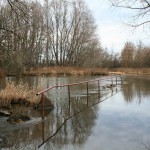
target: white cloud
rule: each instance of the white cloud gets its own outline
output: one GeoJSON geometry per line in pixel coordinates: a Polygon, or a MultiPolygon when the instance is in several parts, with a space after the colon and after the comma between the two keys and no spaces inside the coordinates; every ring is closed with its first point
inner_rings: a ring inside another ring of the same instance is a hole
{"type": "Polygon", "coordinates": [[[123,48],[124,44],[126,41],[130,41],[136,44],[140,39],[144,44],[146,44],[150,43],[148,36],[148,35],[145,34],[142,28],[138,28],[137,30],[130,29],[132,28],[122,23],[124,22],[128,22],[129,18],[132,17],[133,13],[133,11],[130,11],[126,9],[116,8],[110,8],[110,4],[108,0],[85,0],[85,4],[86,2],[94,17],[98,26],[98,34],[100,38],[102,45],[110,50],[112,50],[112,49],[116,52],[118,52],[123,48]]]}
{"type": "Polygon", "coordinates": [[[104,25],[100,25],[99,28],[98,33],[100,37],[102,45],[105,47],[106,47],[110,50],[112,50],[112,49],[116,52],[120,51],[122,48],[124,44],[127,39],[128,35],[126,32],[122,32],[121,29],[120,25],[114,24],[110,25],[112,24],[105,25],[104,23],[104,25]]]}

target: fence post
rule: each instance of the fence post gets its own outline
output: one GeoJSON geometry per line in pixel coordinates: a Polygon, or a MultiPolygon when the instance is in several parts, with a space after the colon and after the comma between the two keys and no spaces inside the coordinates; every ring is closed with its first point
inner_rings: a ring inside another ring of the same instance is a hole
{"type": "Polygon", "coordinates": [[[42,99],[41,97],[42,101],[42,119],[44,119],[44,94],[42,92],[42,99]]]}
{"type": "Polygon", "coordinates": [[[111,73],[111,81],[113,87],[113,78],[111,73]]]}
{"type": "Polygon", "coordinates": [[[69,104],[69,108],[70,106],[70,86],[68,84],[68,92],[69,104]]]}
{"type": "Polygon", "coordinates": [[[88,86],[88,81],[87,84],[87,107],[88,105],[88,89],[89,91],[88,86]]]}
{"type": "Polygon", "coordinates": [[[45,135],[44,131],[45,125],[44,121],[42,121],[42,138],[44,143],[45,139],[45,135]]]}
{"type": "Polygon", "coordinates": [[[116,87],[117,85],[117,75],[116,77],[116,87]]]}
{"type": "Polygon", "coordinates": [[[121,75],[120,76],[121,80],[121,84],[123,84],[123,81],[121,75]]]}
{"type": "Polygon", "coordinates": [[[98,89],[99,99],[100,97],[100,81],[98,79],[98,89]]]}

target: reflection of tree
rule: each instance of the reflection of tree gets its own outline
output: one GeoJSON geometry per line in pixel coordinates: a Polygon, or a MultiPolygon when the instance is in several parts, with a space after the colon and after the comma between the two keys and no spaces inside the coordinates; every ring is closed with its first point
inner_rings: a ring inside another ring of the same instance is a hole
{"type": "MultiPolygon", "coordinates": [[[[35,132],[33,126],[26,128],[28,127],[21,127],[21,131],[20,129],[14,129],[11,133],[10,135],[6,135],[7,142],[2,146],[4,147],[0,147],[1,148],[10,148],[12,150],[18,150],[26,148],[35,149],[36,146],[37,148],[37,141],[41,141],[41,132],[40,132],[36,132],[41,129],[41,125],[40,124],[36,126],[36,130],[35,132]],[[31,142],[32,140],[32,144],[31,142]]],[[[14,126],[12,126],[12,128],[17,128],[14,126]]],[[[2,132],[1,134],[3,134],[2,132]]]]}
{"type": "Polygon", "coordinates": [[[81,145],[86,141],[88,137],[91,133],[91,130],[94,125],[94,121],[96,118],[96,112],[95,112],[96,110],[91,109],[89,110],[89,109],[87,110],[74,118],[73,117],[72,124],[73,133],[72,136],[73,134],[73,139],[72,143],[75,144],[81,144],[81,145]]]}
{"type": "Polygon", "coordinates": [[[124,97],[127,103],[128,102],[132,102],[133,98],[133,89],[132,91],[133,86],[131,81],[128,81],[129,83],[123,86],[122,90],[124,97]]]}
{"type": "MultiPolygon", "coordinates": [[[[70,143],[74,145],[82,146],[87,139],[88,137],[91,133],[92,127],[93,127],[95,123],[94,120],[96,120],[97,116],[96,117],[97,109],[97,105],[99,102],[98,103],[97,98],[93,100],[93,96],[90,96],[90,94],[88,95],[92,98],[90,99],[88,99],[89,101],[91,100],[93,101],[92,105],[87,105],[87,98],[88,97],[83,96],[78,98],[72,97],[71,102],[69,113],[67,109],[62,109],[67,111],[65,112],[67,113],[62,113],[67,115],[63,117],[65,119],[59,118],[59,115],[57,115],[57,120],[56,118],[57,124],[57,126],[54,133],[50,133],[48,138],[45,138],[45,141],[38,146],[40,147],[46,143],[51,144],[48,142],[52,141],[51,142],[56,149],[59,149],[66,144],[70,144],[70,143]]],[[[100,101],[103,101],[108,98],[104,98],[104,99],[100,101]]],[[[48,133],[48,131],[45,132],[48,133]]]]}
{"type": "MultiPolygon", "coordinates": [[[[90,107],[87,110],[87,97],[85,96],[78,98],[71,97],[70,109],[69,113],[68,100],[64,94],[64,98],[63,98],[58,97],[54,103],[55,107],[54,111],[51,113],[49,117],[45,118],[45,121],[43,122],[40,121],[39,123],[35,125],[36,124],[26,125],[29,127],[21,127],[22,129],[21,130],[17,128],[13,130],[12,134],[7,136],[7,144],[5,145],[8,149],[9,146],[11,149],[20,149],[26,147],[33,149],[36,147],[51,135],[55,134],[55,132],[62,124],[62,128],[59,131],[51,141],[51,142],[54,146],[60,147],[65,144],[71,143],[80,145],[84,143],[88,136],[90,135],[92,127],[94,124],[94,120],[96,119],[96,115],[97,107],[95,106],[94,108],[90,107]],[[63,124],[64,120],[70,116],[68,115],[72,115],[76,114],[77,113],[77,115],[76,115],[63,124]],[[86,110],[82,112],[83,108],[84,109],[86,110]],[[61,103],[58,102],[61,101],[61,103]]],[[[89,100],[93,101],[97,102],[97,99],[90,99],[89,97],[89,100]]],[[[46,145],[51,143],[48,142],[46,145]]]]}
{"type": "Polygon", "coordinates": [[[143,142],[142,140],[142,144],[140,150],[142,148],[144,150],[150,150],[150,142],[146,141],[148,142],[143,142]]]}
{"type": "MultiPolygon", "coordinates": [[[[56,132],[52,133],[50,133],[48,138],[47,139],[44,143],[50,140],[50,139],[54,146],[59,147],[63,146],[62,145],[71,143],[73,144],[82,145],[86,140],[89,135],[90,135],[92,127],[94,124],[94,120],[96,119],[96,115],[97,107],[93,108],[89,106],[88,108],[82,101],[80,97],[80,101],[75,101],[75,99],[71,99],[70,114],[70,116],[68,116],[68,110],[66,106],[66,109],[62,109],[64,110],[63,115],[65,115],[63,119],[57,115],[57,117],[56,122],[54,126],[56,126],[56,132]],[[55,138],[51,139],[51,138],[55,136],[55,138]]],[[[45,134],[45,137],[49,135],[47,134],[45,134]]],[[[59,113],[59,111],[56,112],[59,113]]],[[[45,132],[48,133],[48,131],[45,132]]],[[[83,99],[85,98],[84,96],[83,99]]],[[[57,109],[56,107],[55,109],[57,109]]]]}
{"type": "MultiPolygon", "coordinates": [[[[54,109],[49,116],[47,116],[43,122],[41,120],[34,124],[34,123],[29,124],[25,127],[21,127],[20,129],[16,127],[16,130],[11,130],[12,134],[7,136],[9,143],[7,143],[7,147],[9,147],[12,149],[20,149],[25,147],[31,149],[37,149],[38,145],[42,144],[46,142],[46,144],[42,145],[45,149],[49,149],[50,146],[60,148],[66,144],[83,145],[86,140],[91,133],[93,127],[95,123],[96,118],[97,110],[98,109],[96,105],[98,102],[98,98],[99,96],[97,88],[97,83],[89,85],[88,104],[87,103],[87,93],[86,84],[78,87],[73,88],[71,87],[71,91],[70,107],[69,104],[68,90],[66,87],[62,88],[58,88],[51,91],[46,95],[51,98],[52,102],[54,105],[54,109]]],[[[50,82],[54,79],[52,78],[43,77],[39,78],[35,77],[33,80],[29,80],[30,83],[34,85],[39,85],[44,84],[44,87],[46,87],[57,84],[60,84],[61,79],[58,81],[50,82]]],[[[65,81],[66,84],[70,81],[65,81]]],[[[24,81],[28,80],[26,78],[24,81]]],[[[67,80],[67,78],[64,79],[67,80]]]]}
{"type": "Polygon", "coordinates": [[[132,102],[136,97],[136,100],[139,102],[137,103],[141,103],[142,98],[145,97],[149,97],[150,95],[150,80],[149,80],[145,78],[135,77],[136,78],[132,77],[134,78],[128,77],[125,78],[125,80],[129,83],[123,86],[125,87],[122,90],[123,94],[125,98],[126,102],[132,102]]]}

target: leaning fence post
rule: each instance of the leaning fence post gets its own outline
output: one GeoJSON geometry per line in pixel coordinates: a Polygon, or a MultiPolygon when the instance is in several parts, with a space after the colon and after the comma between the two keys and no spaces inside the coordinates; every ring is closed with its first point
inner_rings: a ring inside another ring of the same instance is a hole
{"type": "Polygon", "coordinates": [[[42,92],[42,98],[41,96],[42,104],[42,119],[44,119],[44,94],[42,92]]]}
{"type": "Polygon", "coordinates": [[[100,81],[98,79],[98,89],[99,99],[100,97],[100,81]]]}
{"type": "Polygon", "coordinates": [[[123,84],[122,76],[120,75],[121,80],[121,84],[123,84]]]}
{"type": "Polygon", "coordinates": [[[70,107],[70,86],[68,84],[68,92],[69,104],[69,109],[70,107]]]}
{"type": "Polygon", "coordinates": [[[113,87],[113,78],[111,73],[111,81],[113,87]]]}
{"type": "Polygon", "coordinates": [[[87,83],[87,107],[88,105],[88,81],[87,83]]]}
{"type": "Polygon", "coordinates": [[[116,77],[116,87],[117,85],[117,75],[116,77]]]}
{"type": "Polygon", "coordinates": [[[44,132],[45,124],[43,120],[42,122],[42,138],[44,143],[45,139],[45,135],[44,132]]]}

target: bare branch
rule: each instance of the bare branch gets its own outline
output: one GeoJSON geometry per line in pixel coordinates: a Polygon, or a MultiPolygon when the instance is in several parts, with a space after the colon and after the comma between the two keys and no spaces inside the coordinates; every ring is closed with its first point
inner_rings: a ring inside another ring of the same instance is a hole
{"type": "Polygon", "coordinates": [[[135,23],[135,25],[130,25],[133,27],[138,27],[143,25],[146,24],[150,23],[149,17],[150,11],[150,2],[147,0],[135,0],[137,1],[131,0],[119,0],[113,1],[115,0],[109,0],[112,6],[116,7],[123,8],[131,10],[138,10],[134,12],[137,14],[133,16],[135,22],[135,20],[141,20],[140,22],[142,23],[135,23]]]}
{"type": "Polygon", "coordinates": [[[140,10],[144,10],[150,7],[149,3],[147,6],[143,7],[133,7],[129,6],[125,5],[127,6],[123,5],[120,5],[124,0],[119,3],[116,3],[116,4],[110,0],[109,1],[111,2],[112,6],[123,8],[131,9],[140,10]]]}
{"type": "Polygon", "coordinates": [[[143,25],[146,24],[150,23],[150,21],[146,21],[139,24],[133,25],[130,26],[134,27],[138,27],[143,25]]]}

